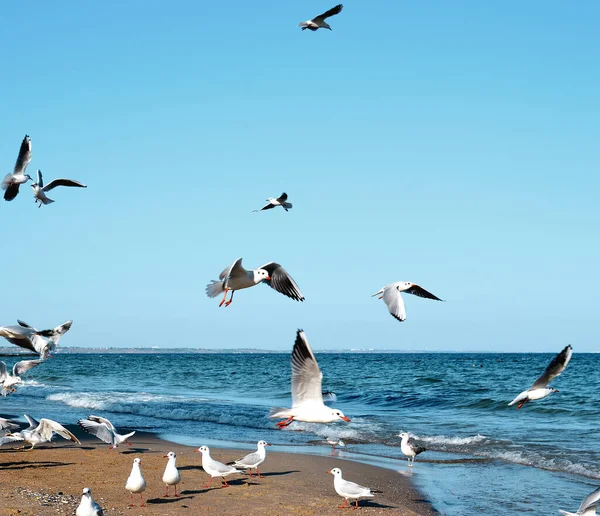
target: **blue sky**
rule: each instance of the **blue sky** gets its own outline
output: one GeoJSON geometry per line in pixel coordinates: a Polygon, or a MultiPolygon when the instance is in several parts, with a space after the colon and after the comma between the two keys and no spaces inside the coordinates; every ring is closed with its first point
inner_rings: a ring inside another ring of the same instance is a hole
{"type": "Polygon", "coordinates": [[[297,327],[304,328],[315,349],[351,348],[534,351],[557,351],[570,342],[576,351],[598,351],[599,230],[598,122],[600,114],[600,42],[597,33],[600,4],[593,1],[478,2],[345,2],[344,11],[330,21],[334,31],[303,32],[295,26],[334,5],[317,1],[248,3],[235,0],[224,3],[138,1],[91,3],[34,1],[3,6],[0,139],[1,173],[11,172],[23,134],[31,134],[34,151],[29,173],[41,168],[47,181],[62,176],[88,183],[88,190],[55,190],[55,204],[37,210],[28,185],[13,203],[2,202],[4,274],[0,304],[1,324],[13,324],[17,316],[39,327],[75,319],[64,346],[139,346],[291,349],[297,327]],[[265,286],[239,292],[227,310],[205,296],[204,286],[240,255],[248,268],[277,260],[294,276],[306,297],[306,303],[294,303],[265,286]],[[406,297],[408,319],[396,322],[371,294],[389,282],[415,281],[448,302],[406,297]],[[295,209],[252,214],[267,197],[278,195],[286,190],[295,209]]]}

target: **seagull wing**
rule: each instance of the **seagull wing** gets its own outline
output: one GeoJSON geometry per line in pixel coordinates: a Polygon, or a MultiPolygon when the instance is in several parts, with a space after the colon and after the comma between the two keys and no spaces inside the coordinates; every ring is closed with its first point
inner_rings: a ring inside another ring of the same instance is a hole
{"type": "Polygon", "coordinates": [[[406,319],[406,312],[404,304],[403,299],[397,287],[388,287],[384,288],[383,299],[388,308],[389,311],[392,316],[399,321],[402,322],[406,319]]]}
{"type": "Polygon", "coordinates": [[[21,320],[17,319],[17,323],[21,326],[25,328],[31,329],[35,330],[36,329],[27,323],[21,320]]]}
{"type": "Polygon", "coordinates": [[[288,199],[288,195],[284,192],[283,192],[280,197],[279,196],[276,200],[281,204],[283,204],[288,199]]]}
{"type": "Polygon", "coordinates": [[[319,15],[312,20],[313,22],[317,23],[326,19],[329,17],[339,14],[342,10],[343,9],[343,5],[342,4],[338,4],[338,5],[319,15]]]}
{"type": "Polygon", "coordinates": [[[254,452],[247,455],[241,459],[235,461],[234,465],[238,467],[243,466],[252,466],[259,462],[261,459],[261,457],[258,452],[254,452]]]}
{"type": "Polygon", "coordinates": [[[240,277],[246,274],[247,272],[242,265],[242,258],[239,258],[231,265],[220,273],[219,279],[223,281],[223,288],[227,288],[228,280],[235,277],[240,277]]]}
{"type": "Polygon", "coordinates": [[[569,344],[557,355],[554,358],[539,378],[534,383],[530,389],[542,388],[546,387],[553,379],[561,374],[566,367],[570,360],[572,355],[572,348],[569,344]]]}
{"type": "Polygon", "coordinates": [[[5,362],[1,361],[0,362],[0,384],[2,384],[8,377],[8,375],[5,362]]]}
{"type": "Polygon", "coordinates": [[[25,349],[27,349],[31,351],[37,352],[35,348],[33,343],[30,338],[11,338],[7,337],[6,340],[8,340],[10,343],[25,349]]]}
{"type": "Polygon", "coordinates": [[[116,430],[116,429],[112,423],[107,419],[102,417],[93,415],[89,415],[87,419],[91,421],[99,423],[104,424],[111,430],[116,430]]]}
{"type": "Polygon", "coordinates": [[[600,487],[586,497],[581,504],[576,514],[584,514],[586,510],[597,507],[600,503],[600,487]]]}
{"type": "Polygon", "coordinates": [[[291,358],[292,370],[292,407],[305,403],[312,403],[323,404],[322,389],[322,374],[303,330],[298,330],[296,340],[293,349],[291,358]]]}
{"type": "Polygon", "coordinates": [[[61,336],[65,334],[71,328],[73,321],[69,320],[64,323],[58,326],[52,331],[55,333],[51,336],[61,336]]]}
{"type": "Polygon", "coordinates": [[[268,204],[263,207],[259,210],[257,211],[262,211],[274,208],[276,207],[276,205],[269,202],[268,204]]]}
{"type": "Polygon", "coordinates": [[[55,433],[68,440],[70,440],[78,444],[81,444],[77,437],[64,427],[58,423],[52,420],[48,419],[42,418],[36,430],[42,437],[48,441],[50,441],[54,433],[55,433]]]}
{"type": "Polygon", "coordinates": [[[370,488],[365,487],[360,485],[353,482],[342,479],[343,481],[341,487],[345,495],[351,498],[359,496],[368,496],[371,492],[370,488]]]}
{"type": "Polygon", "coordinates": [[[4,418],[0,418],[0,429],[15,430],[19,428],[19,425],[10,420],[4,418]]]}
{"type": "Polygon", "coordinates": [[[24,361],[20,361],[15,364],[13,368],[13,376],[20,376],[27,371],[37,366],[43,362],[43,360],[28,360],[24,361]]]}
{"type": "Polygon", "coordinates": [[[29,424],[28,430],[31,429],[36,428],[38,427],[40,423],[35,419],[27,414],[24,414],[24,416],[29,424]]]}
{"type": "Polygon", "coordinates": [[[55,179],[42,188],[43,192],[47,192],[59,186],[74,187],[87,188],[87,186],[77,181],[72,180],[68,179],[55,179]]]}
{"type": "Polygon", "coordinates": [[[270,287],[292,299],[299,301],[304,301],[304,297],[295,281],[280,264],[273,262],[269,262],[259,268],[267,271],[271,279],[265,281],[270,287]]]}
{"type": "Polygon", "coordinates": [[[0,437],[0,446],[10,442],[23,441],[23,437],[15,436],[2,436],[4,437],[0,437]]]}
{"type": "Polygon", "coordinates": [[[421,287],[417,285],[413,284],[412,287],[404,291],[407,293],[423,298],[431,299],[435,300],[442,301],[441,299],[427,291],[421,287]]]}
{"type": "Polygon", "coordinates": [[[14,170],[14,174],[23,174],[31,160],[31,142],[30,138],[27,134],[23,140],[19,152],[18,157],[15,164],[14,170]]]}
{"type": "Polygon", "coordinates": [[[37,172],[37,183],[39,187],[43,189],[44,184],[43,183],[43,177],[42,173],[40,169],[38,169],[37,172]]]}
{"type": "Polygon", "coordinates": [[[87,432],[95,436],[106,443],[113,445],[114,443],[114,431],[108,427],[105,423],[101,423],[93,420],[85,419],[81,419],[77,422],[81,428],[87,432]]]}
{"type": "Polygon", "coordinates": [[[7,201],[12,201],[18,195],[20,186],[18,183],[15,183],[11,184],[7,187],[4,195],[4,199],[7,201]]]}

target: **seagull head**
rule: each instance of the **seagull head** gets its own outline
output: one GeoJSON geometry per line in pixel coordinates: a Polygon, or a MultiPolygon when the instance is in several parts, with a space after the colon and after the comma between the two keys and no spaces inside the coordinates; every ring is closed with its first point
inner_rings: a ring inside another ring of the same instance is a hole
{"type": "Polygon", "coordinates": [[[332,474],[337,477],[341,477],[342,473],[341,469],[337,468],[334,468],[328,471],[329,474],[332,474]]]}
{"type": "Polygon", "coordinates": [[[209,452],[209,448],[206,446],[201,446],[201,447],[193,451],[198,452],[204,454],[209,452]]]}
{"type": "Polygon", "coordinates": [[[332,410],[332,415],[334,418],[343,420],[347,422],[348,422],[352,421],[342,413],[342,411],[335,409],[336,410],[332,410]]]}
{"type": "Polygon", "coordinates": [[[263,440],[259,441],[257,444],[258,448],[259,447],[271,446],[272,445],[263,440]]]}
{"type": "Polygon", "coordinates": [[[176,458],[176,454],[175,453],[171,451],[172,452],[168,452],[168,454],[163,457],[166,458],[172,459],[176,458]]]}
{"type": "Polygon", "coordinates": [[[402,439],[410,437],[409,436],[407,432],[403,432],[399,434],[398,433],[398,437],[402,438],[402,439]]]}
{"type": "Polygon", "coordinates": [[[33,179],[30,175],[26,174],[25,175],[26,179],[29,180],[33,181],[33,179]]]}
{"type": "Polygon", "coordinates": [[[91,491],[88,487],[84,488],[82,494],[85,496],[91,496],[91,491]]]}
{"type": "Polygon", "coordinates": [[[266,270],[262,269],[257,269],[253,271],[254,273],[254,282],[257,284],[263,281],[270,281],[271,279],[268,272],[266,270]]]}

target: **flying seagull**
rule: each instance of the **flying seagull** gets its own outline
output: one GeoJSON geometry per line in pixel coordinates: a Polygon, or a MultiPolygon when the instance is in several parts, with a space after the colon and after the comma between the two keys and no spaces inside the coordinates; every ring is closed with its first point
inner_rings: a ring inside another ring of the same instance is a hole
{"type": "Polygon", "coordinates": [[[55,349],[61,336],[65,334],[71,327],[73,321],[69,320],[53,329],[39,330],[21,320],[17,320],[19,326],[8,326],[0,327],[0,337],[6,338],[9,342],[18,346],[38,353],[42,359],[46,359],[55,349]],[[48,340],[41,338],[46,336],[48,340]]]}
{"type": "Polygon", "coordinates": [[[256,269],[250,270],[243,269],[241,257],[219,275],[220,281],[213,280],[206,287],[206,292],[208,297],[213,298],[223,293],[223,298],[219,305],[229,306],[232,302],[234,291],[255,286],[264,281],[272,288],[288,297],[297,301],[304,301],[304,297],[295,281],[280,264],[274,262],[270,262],[256,269]],[[231,296],[230,300],[226,302],[226,298],[229,291],[231,291],[231,296]]]}
{"type": "Polygon", "coordinates": [[[50,442],[56,433],[65,439],[70,440],[80,445],[80,441],[67,429],[53,420],[42,418],[39,422],[25,413],[25,417],[29,423],[28,428],[19,432],[6,434],[9,436],[21,437],[25,443],[32,444],[29,450],[33,450],[36,445],[48,442],[50,442]]]}
{"type": "Polygon", "coordinates": [[[225,478],[225,477],[235,473],[243,473],[234,467],[215,460],[210,456],[210,449],[206,446],[202,446],[194,451],[202,453],[202,466],[205,472],[210,475],[210,481],[203,487],[208,487],[211,485],[213,477],[222,477],[222,487],[230,487],[225,478]]]}
{"type": "Polygon", "coordinates": [[[134,431],[127,434],[118,434],[113,424],[107,419],[99,416],[89,415],[87,419],[81,419],[77,422],[81,428],[87,432],[95,436],[106,443],[110,444],[109,449],[117,448],[121,444],[125,442],[130,446],[128,439],[132,437],[136,432],[134,431]]]}
{"type": "Polygon", "coordinates": [[[249,469],[249,476],[252,477],[252,469],[256,469],[256,473],[258,477],[263,478],[258,469],[258,467],[265,461],[266,457],[266,446],[270,446],[272,445],[263,440],[262,440],[257,443],[257,451],[249,454],[242,458],[238,460],[234,461],[233,466],[242,469],[249,469]]]}
{"type": "Polygon", "coordinates": [[[16,386],[22,383],[21,375],[32,368],[37,366],[43,362],[43,360],[23,360],[25,361],[20,361],[14,364],[12,372],[12,376],[7,372],[6,365],[3,361],[0,361],[0,385],[2,388],[1,395],[5,396],[16,391],[16,386]]]}
{"type": "Polygon", "coordinates": [[[269,414],[269,418],[286,418],[276,424],[279,428],[283,428],[295,421],[322,423],[329,423],[340,420],[350,422],[349,418],[344,415],[340,410],[331,408],[324,404],[322,392],[322,374],[303,330],[298,330],[296,340],[293,348],[291,360],[292,368],[292,409],[277,407],[272,408],[269,414]]]}
{"type": "Polygon", "coordinates": [[[6,175],[0,184],[1,190],[5,190],[4,197],[5,201],[11,201],[18,195],[20,185],[32,179],[25,171],[31,159],[31,142],[30,138],[27,134],[22,141],[17,160],[15,164],[13,172],[6,175]]]}
{"type": "Polygon", "coordinates": [[[576,513],[569,512],[562,510],[558,511],[565,516],[575,516],[584,515],[589,516],[597,514],[596,510],[600,504],[600,488],[598,488],[584,499],[576,513]]]}
{"type": "Polygon", "coordinates": [[[101,507],[97,502],[93,500],[90,488],[84,488],[81,501],[76,511],[76,516],[103,516],[103,511],[101,507]]]}
{"type": "Polygon", "coordinates": [[[46,205],[55,202],[55,201],[47,197],[46,193],[59,186],[72,187],[87,188],[87,186],[77,181],[66,179],[56,179],[44,186],[43,182],[43,178],[41,170],[37,170],[37,182],[31,184],[33,189],[35,202],[38,203],[38,208],[42,207],[42,204],[46,205]]]}
{"type": "Polygon", "coordinates": [[[383,298],[391,315],[402,323],[406,318],[406,312],[401,292],[415,295],[419,297],[441,301],[444,301],[437,297],[416,284],[408,282],[397,282],[387,285],[371,296],[372,297],[380,295],[379,299],[383,298]]]}
{"type": "Polygon", "coordinates": [[[336,493],[345,499],[343,506],[342,504],[339,508],[346,508],[349,500],[355,500],[355,508],[358,508],[358,500],[362,498],[372,498],[374,495],[370,488],[364,487],[352,482],[343,479],[341,469],[337,468],[334,468],[327,472],[334,475],[334,486],[336,493]]]}
{"type": "Polygon", "coordinates": [[[338,5],[310,20],[302,22],[297,26],[302,27],[302,31],[308,29],[312,31],[316,31],[320,28],[324,28],[332,30],[329,24],[325,20],[330,17],[339,14],[343,8],[343,4],[338,4],[338,5]]]}
{"type": "Polygon", "coordinates": [[[549,383],[563,372],[570,360],[572,355],[572,349],[571,345],[567,345],[558,355],[556,355],[542,374],[533,384],[530,388],[522,392],[512,401],[507,405],[511,406],[518,403],[517,409],[523,408],[521,407],[530,401],[542,399],[554,392],[559,391],[548,386],[549,383]]]}
{"type": "Polygon", "coordinates": [[[260,211],[268,210],[274,208],[281,205],[286,212],[294,206],[290,203],[286,202],[288,197],[284,191],[279,198],[268,198],[267,201],[269,203],[259,210],[254,210],[255,212],[260,211]]]}
{"type": "Polygon", "coordinates": [[[410,438],[408,433],[404,432],[397,435],[402,438],[401,445],[401,449],[402,453],[408,457],[408,466],[411,467],[414,465],[414,461],[416,457],[427,449],[418,445],[410,438]]]}

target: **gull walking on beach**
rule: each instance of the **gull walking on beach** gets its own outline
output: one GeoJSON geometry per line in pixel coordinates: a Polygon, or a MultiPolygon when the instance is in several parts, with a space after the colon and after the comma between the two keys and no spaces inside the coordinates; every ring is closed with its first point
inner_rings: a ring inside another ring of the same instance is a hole
{"type": "Polygon", "coordinates": [[[107,419],[99,416],[89,415],[87,419],[81,419],[77,422],[81,428],[87,432],[95,436],[106,443],[110,444],[109,449],[117,448],[120,444],[125,443],[129,446],[132,444],[127,440],[130,438],[136,433],[135,431],[125,434],[118,434],[113,424],[107,419]]]}
{"type": "Polygon", "coordinates": [[[322,374],[303,330],[298,330],[291,357],[292,373],[292,409],[277,407],[272,408],[269,414],[269,418],[286,418],[276,424],[280,429],[289,425],[294,421],[321,423],[329,423],[341,420],[351,422],[340,410],[328,407],[323,403],[322,386],[322,374]]]}
{"type": "Polygon", "coordinates": [[[252,469],[255,469],[258,477],[263,478],[257,467],[264,463],[266,459],[266,446],[272,446],[264,440],[262,440],[257,443],[257,451],[247,455],[241,459],[234,461],[233,466],[237,468],[249,470],[249,476],[252,477],[252,469]]]}
{"type": "Polygon", "coordinates": [[[163,458],[168,458],[168,460],[162,479],[166,486],[166,492],[164,497],[169,497],[169,486],[173,485],[174,489],[174,497],[180,497],[177,493],[176,488],[177,484],[181,481],[181,477],[179,472],[176,466],[176,455],[174,452],[170,452],[163,458]]]}
{"type": "Polygon", "coordinates": [[[225,477],[235,473],[241,473],[243,472],[233,467],[215,460],[210,456],[210,449],[206,446],[202,446],[194,451],[202,453],[202,466],[206,473],[210,475],[210,480],[204,487],[206,488],[210,486],[214,477],[222,477],[222,488],[229,487],[225,477]]]}
{"type": "Polygon", "coordinates": [[[549,383],[563,372],[570,360],[572,355],[572,347],[568,344],[559,354],[555,356],[551,362],[542,374],[533,384],[530,388],[522,392],[513,400],[507,405],[511,406],[518,403],[517,408],[521,409],[523,405],[530,401],[542,399],[553,393],[559,391],[548,386],[549,383]]]}
{"type": "Polygon", "coordinates": [[[223,305],[228,306],[231,304],[233,297],[235,291],[255,286],[262,282],[266,282],[273,289],[297,301],[304,301],[304,297],[300,291],[299,287],[293,279],[282,266],[274,262],[270,262],[256,269],[250,270],[243,269],[241,257],[220,273],[219,281],[212,280],[206,287],[206,292],[208,297],[213,298],[223,293],[223,298],[218,307],[223,305]],[[228,291],[231,291],[231,298],[226,303],[226,299],[228,291]]]}
{"type": "Polygon", "coordinates": [[[254,212],[268,210],[274,208],[281,205],[286,212],[294,206],[291,203],[287,202],[288,196],[284,191],[279,198],[267,198],[267,202],[268,204],[263,207],[259,210],[254,210],[254,212]]]}
{"type": "Polygon", "coordinates": [[[16,391],[16,386],[23,383],[21,377],[22,374],[31,369],[37,366],[43,362],[43,360],[27,360],[23,361],[20,361],[14,364],[12,372],[12,376],[7,372],[6,365],[3,361],[0,361],[0,386],[2,387],[1,394],[4,397],[16,391]]]}
{"type": "Polygon", "coordinates": [[[597,509],[600,504],[600,487],[593,492],[588,495],[582,502],[579,508],[576,513],[574,513],[562,510],[558,511],[565,516],[577,516],[582,515],[589,516],[597,514],[597,509]]]}
{"type": "Polygon", "coordinates": [[[383,298],[391,315],[402,323],[406,318],[406,312],[401,292],[403,292],[424,298],[442,301],[444,301],[416,284],[408,282],[396,282],[391,284],[387,285],[371,296],[374,297],[379,295],[379,299],[383,298]]]}
{"type": "Polygon", "coordinates": [[[38,208],[42,207],[42,204],[46,205],[55,202],[55,201],[47,197],[46,193],[59,186],[72,187],[87,188],[87,186],[77,181],[68,179],[56,179],[44,186],[43,182],[43,178],[41,170],[37,170],[37,182],[31,184],[33,189],[35,202],[38,203],[38,208]]]}
{"type": "Polygon", "coordinates": [[[101,507],[97,502],[93,500],[90,488],[84,488],[81,501],[76,511],[76,516],[103,516],[103,511],[101,507]]]}
{"type": "Polygon", "coordinates": [[[141,507],[145,507],[144,501],[142,495],[146,488],[146,483],[141,470],[141,459],[135,458],[133,462],[132,469],[130,475],[127,480],[125,488],[130,492],[130,507],[134,506],[133,503],[133,498],[134,494],[139,494],[141,503],[141,507]]]}
{"type": "Polygon", "coordinates": [[[411,467],[414,465],[415,458],[427,449],[418,445],[410,438],[408,433],[404,432],[398,435],[401,439],[401,449],[402,453],[408,457],[408,466],[411,467]]]}
{"type": "Polygon", "coordinates": [[[334,7],[310,20],[301,23],[297,26],[302,27],[303,31],[307,29],[315,31],[321,28],[332,30],[329,24],[325,20],[330,17],[339,14],[343,8],[343,4],[339,4],[334,7]]]}
{"type": "Polygon", "coordinates": [[[55,421],[43,418],[38,421],[25,413],[25,417],[29,423],[29,427],[19,432],[6,434],[14,436],[22,437],[24,442],[32,446],[26,451],[32,451],[36,445],[50,442],[55,434],[59,435],[65,439],[81,445],[80,441],[67,429],[55,421]]]}
{"type": "Polygon", "coordinates": [[[336,446],[340,447],[344,447],[346,446],[343,440],[339,439],[341,440],[328,439],[326,442],[331,446],[332,446],[332,453],[336,450],[336,446]]]}
{"type": "Polygon", "coordinates": [[[339,495],[345,499],[344,504],[338,507],[343,508],[347,507],[348,501],[355,500],[355,509],[358,509],[358,500],[365,498],[372,498],[374,495],[371,489],[343,479],[341,469],[337,468],[334,468],[327,472],[334,475],[334,487],[338,495],[339,495]]]}
{"type": "Polygon", "coordinates": [[[27,134],[22,141],[17,160],[15,164],[13,172],[6,175],[0,184],[0,187],[5,191],[4,198],[7,201],[11,201],[18,195],[20,185],[32,179],[28,174],[25,174],[26,169],[31,159],[31,142],[30,138],[27,134]]]}

